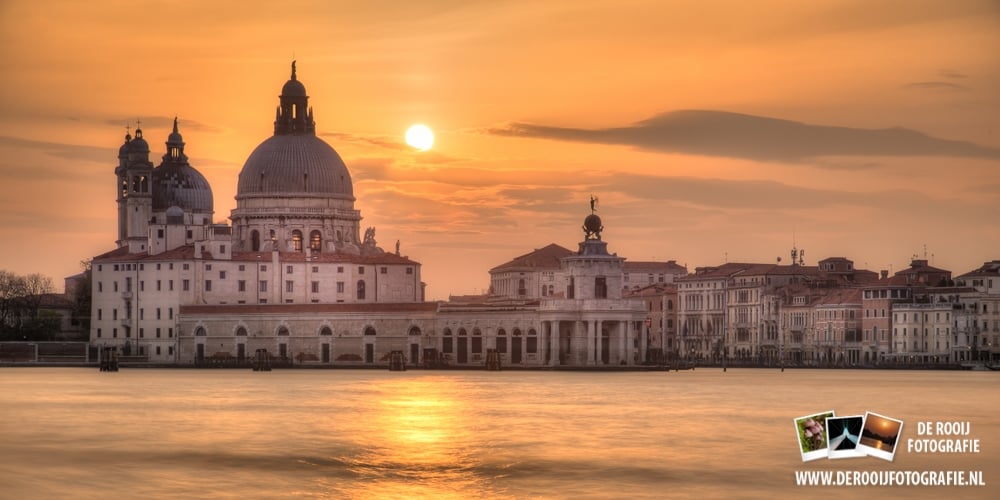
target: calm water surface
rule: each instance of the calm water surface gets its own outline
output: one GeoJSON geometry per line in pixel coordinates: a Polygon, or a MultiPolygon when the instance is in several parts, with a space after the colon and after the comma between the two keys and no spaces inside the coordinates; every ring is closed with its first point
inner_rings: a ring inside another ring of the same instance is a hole
{"type": "Polygon", "coordinates": [[[997,498],[1000,491],[1000,373],[879,371],[700,369],[694,371],[629,373],[324,370],[282,370],[265,373],[239,370],[128,369],[115,373],[73,368],[4,368],[0,378],[0,498],[732,498],[817,497],[997,498]],[[792,422],[795,417],[832,409],[840,415],[863,414],[867,410],[904,420],[903,439],[916,436],[916,421],[968,421],[983,450],[980,454],[922,455],[899,450],[893,463],[871,457],[802,463],[792,422]],[[984,470],[986,488],[900,487],[796,487],[794,470],[984,470]]]}

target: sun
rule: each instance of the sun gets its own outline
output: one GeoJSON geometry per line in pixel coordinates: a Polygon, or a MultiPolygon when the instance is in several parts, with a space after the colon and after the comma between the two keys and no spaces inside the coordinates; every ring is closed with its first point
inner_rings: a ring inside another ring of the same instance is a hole
{"type": "Polygon", "coordinates": [[[405,136],[405,140],[407,144],[419,150],[424,151],[429,150],[432,146],[434,142],[434,133],[429,127],[423,124],[414,124],[407,129],[405,136]]]}

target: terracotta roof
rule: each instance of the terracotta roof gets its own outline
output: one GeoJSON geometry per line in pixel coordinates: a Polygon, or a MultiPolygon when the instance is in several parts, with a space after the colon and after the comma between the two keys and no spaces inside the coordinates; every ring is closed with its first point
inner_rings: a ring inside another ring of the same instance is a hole
{"type": "Polygon", "coordinates": [[[679,277],[675,280],[688,281],[695,281],[703,279],[723,278],[727,278],[734,274],[756,265],[748,263],[727,263],[717,266],[713,266],[697,267],[694,274],[688,274],[687,276],[679,277]]]}
{"type": "Polygon", "coordinates": [[[624,267],[625,272],[650,271],[659,271],[666,270],[672,274],[687,274],[687,268],[676,263],[676,261],[672,260],[664,262],[650,261],[631,261],[625,260],[624,267]]]}
{"type": "Polygon", "coordinates": [[[506,263],[502,264],[491,269],[490,273],[499,271],[520,270],[559,269],[561,266],[561,259],[568,256],[576,254],[575,252],[553,243],[524,255],[519,256],[506,263]]]}
{"type": "Polygon", "coordinates": [[[814,304],[818,306],[827,305],[833,306],[840,305],[856,305],[860,307],[862,303],[862,290],[858,288],[838,288],[832,289],[823,297],[814,304]]]}
{"type": "Polygon", "coordinates": [[[982,266],[969,272],[959,276],[956,278],[982,277],[1000,276],[1000,260],[995,260],[993,261],[985,262],[982,266]]]}
{"type": "Polygon", "coordinates": [[[376,313],[411,312],[435,312],[439,306],[439,302],[420,302],[416,303],[378,303],[294,304],[252,304],[200,305],[180,305],[180,314],[202,315],[219,314],[284,314],[307,313],[353,313],[357,312],[376,313]]]}
{"type": "MultiPolygon", "coordinates": [[[[122,247],[93,258],[93,262],[119,262],[191,260],[195,259],[194,244],[190,244],[154,255],[149,255],[148,252],[129,253],[127,247],[122,247]]],[[[366,255],[353,255],[349,254],[316,252],[312,253],[308,262],[323,263],[388,264],[418,265],[420,264],[404,256],[399,256],[392,253],[385,253],[366,255]]],[[[231,261],[271,263],[273,252],[233,252],[231,261]]],[[[285,263],[302,262],[307,262],[305,252],[279,252],[279,262],[285,263]]],[[[224,261],[224,259],[215,259],[212,253],[203,250],[201,260],[217,260],[224,261]]]]}

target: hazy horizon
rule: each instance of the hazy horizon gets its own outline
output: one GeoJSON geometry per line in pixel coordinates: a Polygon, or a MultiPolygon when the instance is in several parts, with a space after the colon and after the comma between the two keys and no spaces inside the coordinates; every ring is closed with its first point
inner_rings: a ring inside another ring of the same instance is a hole
{"type": "Polygon", "coordinates": [[[226,221],[235,204],[237,176],[250,151],[271,135],[278,94],[294,58],[314,110],[318,134],[340,153],[352,175],[362,227],[375,226],[379,245],[421,262],[429,300],[486,290],[490,268],[550,243],[576,249],[591,194],[598,196],[609,250],[631,260],[674,260],[690,269],[727,262],[787,262],[793,240],[811,266],[824,257],[842,256],[871,271],[904,269],[914,255],[961,275],[1000,255],[1000,4],[986,0],[941,1],[720,1],[460,2],[292,2],[276,4],[233,2],[31,2],[16,0],[0,3],[0,173],[0,227],[8,238],[0,248],[0,270],[49,275],[61,289],[63,277],[79,272],[80,261],[113,249],[117,231],[114,166],[127,126],[139,120],[157,166],[175,115],[192,163],[213,185],[216,221],[226,221]],[[437,134],[433,149],[421,153],[405,145],[402,134],[413,123],[426,123],[437,134]]]}

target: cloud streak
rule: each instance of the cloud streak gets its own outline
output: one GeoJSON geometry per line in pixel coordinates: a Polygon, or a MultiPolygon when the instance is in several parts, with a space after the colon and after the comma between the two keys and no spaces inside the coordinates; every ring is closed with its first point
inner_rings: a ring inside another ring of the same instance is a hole
{"type": "Polygon", "coordinates": [[[818,158],[833,156],[947,156],[985,158],[1000,158],[1000,150],[968,142],[943,139],[905,128],[868,129],[810,124],[788,120],[713,110],[681,110],[663,113],[630,126],[593,129],[559,127],[527,123],[512,123],[505,127],[488,129],[488,133],[502,136],[536,138],[589,143],[624,145],[649,151],[747,159],[759,161],[810,162],[818,158]]]}

